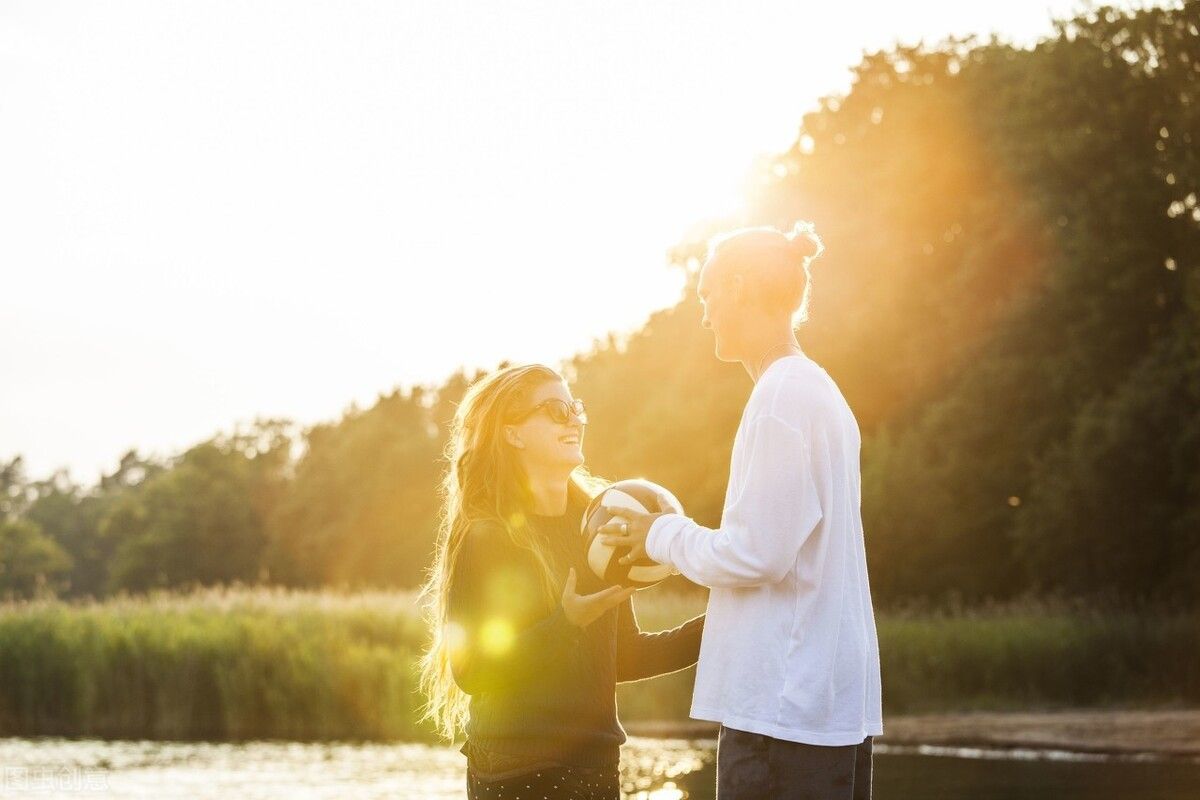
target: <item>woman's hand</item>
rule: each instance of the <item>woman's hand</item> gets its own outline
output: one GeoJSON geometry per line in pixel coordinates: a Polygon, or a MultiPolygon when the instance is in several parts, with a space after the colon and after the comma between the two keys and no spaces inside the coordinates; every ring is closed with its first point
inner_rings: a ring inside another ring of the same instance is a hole
{"type": "Polygon", "coordinates": [[[574,568],[571,568],[564,586],[561,602],[566,618],[574,625],[583,629],[609,610],[619,605],[630,598],[636,590],[636,587],[611,586],[598,592],[587,595],[576,594],[576,574],[574,568]]]}

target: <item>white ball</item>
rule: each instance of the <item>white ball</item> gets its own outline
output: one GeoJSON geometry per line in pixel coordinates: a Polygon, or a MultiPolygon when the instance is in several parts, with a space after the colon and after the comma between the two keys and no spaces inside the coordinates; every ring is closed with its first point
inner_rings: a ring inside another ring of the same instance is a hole
{"type": "Polygon", "coordinates": [[[629,564],[620,564],[619,559],[629,552],[627,547],[614,548],[603,543],[597,532],[600,527],[619,516],[621,510],[626,509],[641,513],[655,513],[662,512],[683,513],[683,508],[677,498],[665,488],[648,480],[638,478],[617,481],[594,498],[583,515],[582,530],[585,540],[587,562],[594,573],[607,584],[644,588],[655,584],[676,572],[672,567],[643,558],[629,564]]]}

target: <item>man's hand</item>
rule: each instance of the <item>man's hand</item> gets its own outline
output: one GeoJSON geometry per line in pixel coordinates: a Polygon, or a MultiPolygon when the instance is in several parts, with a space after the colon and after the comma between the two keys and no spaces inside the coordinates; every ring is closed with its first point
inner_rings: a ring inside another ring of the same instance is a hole
{"type": "Polygon", "coordinates": [[[571,568],[564,586],[561,602],[566,617],[574,626],[585,628],[609,610],[619,605],[630,598],[636,590],[636,587],[623,587],[614,585],[595,593],[587,595],[576,594],[576,574],[574,568],[571,568]]]}
{"type": "Polygon", "coordinates": [[[648,557],[645,548],[645,542],[652,524],[662,513],[645,514],[622,508],[613,512],[618,516],[599,528],[598,533],[603,537],[601,541],[605,544],[614,547],[628,547],[630,552],[618,560],[620,564],[628,564],[648,557]]]}

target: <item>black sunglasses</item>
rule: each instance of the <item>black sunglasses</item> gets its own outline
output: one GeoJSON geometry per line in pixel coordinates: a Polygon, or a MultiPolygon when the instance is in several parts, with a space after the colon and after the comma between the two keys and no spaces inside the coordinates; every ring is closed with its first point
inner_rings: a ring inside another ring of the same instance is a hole
{"type": "Polygon", "coordinates": [[[588,424],[587,415],[583,401],[576,399],[570,404],[558,398],[550,398],[534,406],[514,419],[514,423],[522,421],[540,410],[544,409],[551,420],[556,423],[562,425],[568,424],[573,416],[577,417],[582,425],[588,424]]]}

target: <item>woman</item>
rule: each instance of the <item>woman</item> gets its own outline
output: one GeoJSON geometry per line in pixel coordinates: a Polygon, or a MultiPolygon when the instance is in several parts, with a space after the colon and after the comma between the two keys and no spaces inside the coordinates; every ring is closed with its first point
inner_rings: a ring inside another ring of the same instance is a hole
{"type": "Polygon", "coordinates": [[[443,530],[425,593],[433,642],[422,663],[422,686],[428,698],[426,714],[448,739],[465,728],[469,798],[616,800],[620,797],[618,758],[625,735],[615,715],[615,684],[679,670],[696,662],[704,617],[698,617],[673,630],[648,635],[639,631],[630,600],[633,590],[603,586],[586,565],[579,522],[588,500],[601,484],[583,471],[582,443],[586,417],[582,403],[573,399],[562,377],[548,367],[533,365],[501,369],[471,385],[455,415],[448,451],[451,465],[444,480],[443,530]]]}

